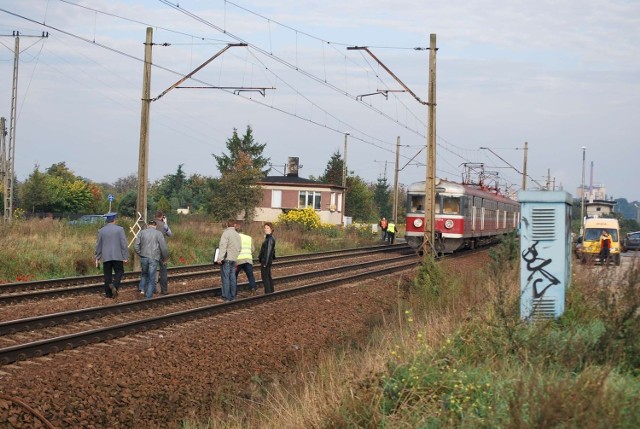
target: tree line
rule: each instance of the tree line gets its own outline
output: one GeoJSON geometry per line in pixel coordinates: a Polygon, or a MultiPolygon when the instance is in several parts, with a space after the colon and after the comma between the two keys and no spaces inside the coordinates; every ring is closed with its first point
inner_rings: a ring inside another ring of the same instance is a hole
{"type": "MultiPolygon", "coordinates": [[[[258,183],[270,173],[270,159],[264,156],[265,145],[255,141],[252,128],[248,125],[244,134],[240,136],[234,127],[232,136],[226,140],[227,153],[212,154],[220,177],[215,177],[198,174],[186,175],[182,164],[178,165],[175,173],[167,175],[149,184],[147,205],[150,212],[160,210],[167,213],[175,213],[178,208],[189,208],[190,213],[206,215],[218,220],[237,217],[240,213],[248,221],[252,220],[262,197],[262,190],[258,183]]],[[[118,179],[113,183],[96,183],[88,178],[78,176],[62,161],[42,170],[38,164],[24,182],[15,181],[13,207],[29,214],[55,213],[64,216],[91,213],[99,214],[106,213],[109,208],[108,194],[115,196],[110,208],[123,216],[136,217],[137,175],[133,174],[118,179]]],[[[369,183],[353,172],[348,172],[347,182],[345,215],[352,217],[355,222],[374,222],[382,216],[390,217],[392,213],[393,195],[386,178],[380,178],[374,183],[369,183]]],[[[343,159],[337,150],[329,159],[325,171],[321,176],[308,178],[323,183],[341,186],[343,181],[343,159]]],[[[406,192],[402,189],[400,193],[398,213],[401,222],[404,218],[404,204],[406,192]]],[[[4,195],[0,202],[4,211],[4,195]]]]}

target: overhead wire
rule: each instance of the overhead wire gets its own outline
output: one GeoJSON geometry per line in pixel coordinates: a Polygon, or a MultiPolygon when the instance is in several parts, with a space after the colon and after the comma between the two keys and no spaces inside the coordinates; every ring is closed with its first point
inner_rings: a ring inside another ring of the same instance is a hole
{"type": "MultiPolygon", "coordinates": [[[[36,21],[0,8],[4,12],[38,24],[75,38],[130,58],[138,61],[142,61],[136,57],[119,50],[93,40],[88,39],[63,30],[59,28],[42,23],[36,21]]],[[[322,84],[326,85],[348,97],[354,99],[354,96],[346,91],[344,91],[332,84],[323,79],[319,78],[311,73],[302,70],[289,62],[263,50],[257,46],[251,45],[251,47],[263,54],[268,56],[285,65],[322,84]]],[[[421,137],[426,138],[424,134],[417,131],[402,123],[396,117],[395,119],[383,112],[370,106],[366,103],[360,103],[375,111],[398,125],[416,134],[421,137]]],[[[117,15],[101,11],[74,3],[67,0],[60,0],[61,2],[101,13],[121,19],[141,24],[148,25],[140,21],[134,20],[117,15]]],[[[221,29],[213,24],[198,17],[190,12],[171,4],[165,0],[160,0],[161,2],[179,10],[180,11],[203,23],[220,31],[221,29]]],[[[323,42],[324,49],[324,42],[333,49],[336,50],[335,45],[340,43],[329,42],[311,35],[305,32],[299,31],[287,26],[283,26],[306,36],[323,42]]],[[[269,107],[299,119],[305,119],[294,113],[287,112],[283,109],[267,105],[254,99],[249,100],[264,106],[269,107]]],[[[334,127],[330,127],[317,121],[309,119],[308,122],[318,125],[339,133],[343,133],[345,131],[334,127]]],[[[356,136],[351,137],[389,152],[393,152],[389,149],[373,143],[369,142],[356,136]]],[[[195,37],[186,33],[162,27],[154,26],[160,28],[168,32],[195,37]]],[[[179,75],[182,74],[154,63],[154,67],[179,75]]],[[[376,138],[360,131],[357,131],[370,138],[379,141],[387,145],[393,145],[393,144],[376,138]]],[[[242,41],[242,39],[224,30],[223,31],[224,34],[229,36],[234,39],[242,41]]],[[[420,121],[410,109],[401,101],[400,102],[407,111],[411,113],[419,123],[420,121]]],[[[462,156],[453,152],[444,146],[439,144],[439,146],[455,155],[464,159],[462,156]]],[[[220,41],[221,39],[198,37],[201,40],[220,41]]],[[[377,73],[373,73],[383,85],[384,83],[377,73]]],[[[348,56],[344,55],[345,59],[354,63],[348,56]]],[[[290,86],[298,95],[302,95],[301,93],[290,86]]],[[[321,109],[325,114],[332,115],[324,109],[321,109]]],[[[269,20],[277,24],[281,25],[279,22],[269,20]]],[[[356,129],[352,125],[348,128],[356,129]]],[[[447,141],[438,136],[437,137],[446,142],[447,141]]],[[[235,6],[237,6],[235,3],[229,2],[235,6]]],[[[387,47],[378,47],[382,49],[387,47]]],[[[285,82],[282,78],[280,81],[285,82]]],[[[318,108],[317,104],[313,104],[318,108]]],[[[241,97],[247,99],[247,97],[241,97]]]]}

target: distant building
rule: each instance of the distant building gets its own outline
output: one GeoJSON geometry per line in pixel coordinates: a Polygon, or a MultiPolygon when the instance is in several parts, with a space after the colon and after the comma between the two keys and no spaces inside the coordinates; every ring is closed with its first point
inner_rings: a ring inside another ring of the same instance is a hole
{"type": "Polygon", "coordinates": [[[299,167],[297,158],[289,158],[286,174],[282,176],[268,176],[258,183],[263,190],[262,201],[256,208],[255,221],[276,221],[279,215],[290,210],[312,207],[319,215],[321,222],[336,225],[343,225],[343,216],[344,188],[336,185],[323,183],[299,177],[298,173],[299,167]]]}
{"type": "Polygon", "coordinates": [[[602,184],[596,184],[591,186],[585,184],[584,190],[580,187],[576,187],[576,199],[582,199],[583,191],[584,191],[585,201],[606,200],[606,187],[602,184]]]}
{"type": "Polygon", "coordinates": [[[585,201],[585,205],[586,215],[589,218],[598,218],[613,213],[613,209],[615,205],[615,201],[609,200],[594,200],[592,201],[585,201]]]}

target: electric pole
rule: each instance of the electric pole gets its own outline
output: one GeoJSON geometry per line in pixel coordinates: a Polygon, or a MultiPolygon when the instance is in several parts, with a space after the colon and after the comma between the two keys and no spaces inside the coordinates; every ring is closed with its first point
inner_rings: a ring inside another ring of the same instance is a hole
{"type": "MultiPolygon", "coordinates": [[[[397,217],[398,195],[398,185],[399,167],[400,145],[400,136],[397,137],[396,153],[395,166],[394,187],[393,210],[393,221],[397,228],[397,217]]],[[[384,171],[386,172],[386,166],[384,171]]],[[[385,177],[386,179],[386,173],[385,177]]]]}
{"type": "Polygon", "coordinates": [[[527,162],[528,146],[528,142],[524,142],[524,152],[523,169],[522,190],[526,190],[526,186],[527,168],[527,162]]]}
{"type": "MultiPolygon", "coordinates": [[[[3,190],[3,199],[7,194],[7,184],[5,179],[7,166],[6,165],[6,150],[5,137],[7,133],[6,130],[6,121],[4,117],[0,117],[0,181],[2,182],[3,190]]],[[[8,220],[3,216],[3,223],[6,224],[8,220]]]]}
{"type": "Polygon", "coordinates": [[[348,171],[347,166],[347,145],[349,133],[345,133],[344,138],[343,166],[343,176],[342,180],[343,194],[343,205],[342,209],[343,217],[343,227],[344,225],[344,218],[346,214],[346,180],[348,171]]]}
{"type": "Polygon", "coordinates": [[[152,49],[153,29],[149,26],[146,31],[145,54],[143,73],[142,104],[141,111],[141,124],[140,129],[139,152],[137,202],[136,206],[138,211],[142,217],[141,222],[146,223],[147,217],[147,193],[148,171],[149,133],[150,104],[151,102],[150,93],[151,67],[152,61],[152,49]]]}
{"type": "MultiPolygon", "coordinates": [[[[14,172],[15,160],[15,144],[16,126],[17,96],[18,79],[20,35],[19,31],[14,31],[10,37],[15,37],[13,76],[11,106],[8,149],[5,145],[4,162],[3,170],[4,176],[3,184],[4,198],[4,210],[3,219],[4,223],[11,223],[13,216],[14,184],[15,170],[14,172]]],[[[22,36],[25,37],[32,37],[47,38],[49,33],[43,32],[41,36],[22,36]]]]}
{"type": "Polygon", "coordinates": [[[423,250],[425,254],[435,254],[435,192],[436,170],[436,114],[435,110],[436,104],[436,34],[431,33],[430,37],[429,78],[428,111],[427,120],[428,124],[427,145],[427,160],[425,188],[425,228],[423,250]]]}
{"type": "MultiPolygon", "coordinates": [[[[138,175],[136,209],[138,213],[137,222],[138,232],[146,224],[147,218],[148,161],[149,139],[150,103],[151,105],[150,89],[152,54],[153,29],[149,26],[146,31],[145,52],[145,56],[143,72],[143,79],[140,133],[138,175]]],[[[134,254],[134,270],[140,269],[140,260],[137,254],[134,254]]]]}

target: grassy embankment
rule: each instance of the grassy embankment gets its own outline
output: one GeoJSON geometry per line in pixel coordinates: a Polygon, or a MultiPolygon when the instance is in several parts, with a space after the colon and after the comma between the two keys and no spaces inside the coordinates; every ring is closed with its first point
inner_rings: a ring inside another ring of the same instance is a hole
{"type": "Polygon", "coordinates": [[[640,428],[640,290],[640,263],[636,262],[618,281],[613,281],[612,269],[576,266],[573,283],[567,292],[565,313],[558,321],[523,323],[519,316],[519,272],[517,250],[513,241],[498,249],[485,269],[463,274],[451,263],[446,269],[427,260],[414,281],[398,285],[397,317],[375,330],[370,337],[352,349],[328,352],[319,366],[300,368],[295,378],[286,382],[268,383],[256,378],[255,395],[250,399],[230,396],[216,404],[211,418],[186,419],[183,427],[189,429],[218,428],[607,428],[640,428]]]}
{"type": "MultiPolygon", "coordinates": [[[[77,276],[97,273],[93,260],[98,229],[98,225],[70,225],[64,221],[49,219],[33,219],[24,221],[16,219],[11,226],[0,226],[0,283],[77,276]]],[[[218,244],[222,229],[221,223],[203,220],[196,221],[181,219],[170,223],[174,235],[169,241],[170,256],[169,266],[199,264],[211,262],[213,251],[218,244]]],[[[277,255],[281,256],[298,253],[353,247],[377,242],[371,234],[353,229],[346,230],[326,229],[316,232],[302,232],[276,227],[277,255]]],[[[253,237],[255,250],[257,253],[264,237],[261,224],[257,223],[247,227],[245,232],[253,237]]],[[[126,218],[119,218],[115,222],[124,227],[128,241],[134,237],[129,229],[134,221],[126,218]]],[[[133,266],[131,262],[124,267],[128,272],[133,266]]],[[[129,254],[133,256],[132,245],[129,254]]]]}

